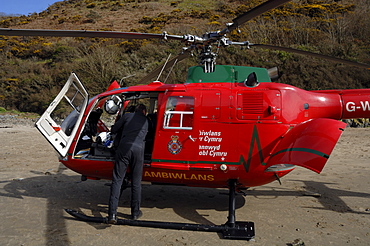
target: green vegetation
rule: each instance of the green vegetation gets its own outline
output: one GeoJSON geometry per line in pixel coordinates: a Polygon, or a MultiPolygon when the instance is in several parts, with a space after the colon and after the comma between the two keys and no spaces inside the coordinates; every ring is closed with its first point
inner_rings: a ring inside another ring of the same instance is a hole
{"type": "Polygon", "coordinates": [[[24,118],[32,119],[36,119],[40,117],[41,116],[35,113],[26,112],[22,112],[15,110],[9,110],[9,111],[2,107],[0,107],[0,115],[13,115],[17,117],[24,118]]]}
{"type": "MultiPolygon", "coordinates": [[[[92,96],[105,90],[113,79],[121,82],[122,86],[134,85],[151,70],[163,63],[169,54],[176,55],[184,44],[177,42],[165,42],[157,40],[135,40],[91,38],[0,37],[0,107],[9,110],[15,110],[39,113],[43,112],[62,87],[72,71],[76,72],[92,96]]],[[[180,35],[189,33],[199,35],[207,31],[219,30],[238,15],[266,1],[262,0],[243,1],[239,0],[218,1],[206,0],[119,0],[115,1],[99,0],[65,0],[51,5],[47,10],[27,16],[0,17],[0,27],[7,28],[38,29],[71,29],[129,31],[159,33],[166,32],[180,35]]],[[[328,0],[293,1],[248,22],[237,32],[232,32],[230,39],[237,41],[249,40],[253,43],[263,43],[296,48],[370,64],[370,7],[366,0],[353,1],[349,0],[336,1],[328,0]]],[[[294,85],[304,89],[364,88],[370,88],[370,70],[351,67],[284,52],[259,49],[241,49],[235,46],[220,50],[217,64],[255,66],[268,68],[277,66],[282,73],[279,82],[294,85]]],[[[167,83],[183,83],[186,79],[187,67],[198,64],[196,58],[183,61],[171,73],[167,83]]]]}

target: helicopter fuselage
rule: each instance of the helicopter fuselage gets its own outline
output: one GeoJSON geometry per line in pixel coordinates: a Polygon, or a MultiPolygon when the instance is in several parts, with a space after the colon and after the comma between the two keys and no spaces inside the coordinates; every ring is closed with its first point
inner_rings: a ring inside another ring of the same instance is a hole
{"type": "MultiPolygon", "coordinates": [[[[84,155],[77,153],[81,150],[78,146],[83,137],[91,112],[102,107],[104,100],[115,95],[121,97],[126,104],[145,99],[151,116],[152,130],[152,138],[147,141],[146,160],[144,164],[143,181],[193,186],[212,187],[227,187],[227,180],[236,179],[239,187],[259,186],[273,181],[287,174],[297,166],[301,166],[319,173],[321,172],[346,125],[339,119],[368,117],[370,113],[370,90],[346,90],[306,91],[290,85],[270,82],[266,69],[230,66],[216,66],[216,72],[211,74],[203,73],[201,67],[190,68],[187,82],[183,84],[164,84],[157,81],[147,85],[113,89],[93,97],[87,105],[66,156],[59,158],[64,165],[89,179],[111,179],[115,156],[107,149],[100,151],[98,146],[88,148],[84,155]],[[246,79],[250,73],[254,73],[259,82],[252,86],[247,86],[246,79]]],[[[109,131],[109,126],[104,125],[100,119],[97,132],[109,131]]],[[[127,113],[127,107],[122,107],[120,114],[127,113]]]]}

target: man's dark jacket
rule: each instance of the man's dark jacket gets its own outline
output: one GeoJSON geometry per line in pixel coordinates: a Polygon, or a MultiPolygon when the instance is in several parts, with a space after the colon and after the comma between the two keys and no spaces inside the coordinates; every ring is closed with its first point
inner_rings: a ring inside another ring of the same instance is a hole
{"type": "Polygon", "coordinates": [[[133,113],[127,113],[122,116],[112,127],[111,132],[113,134],[117,134],[118,139],[120,144],[125,144],[142,145],[145,139],[148,129],[148,124],[146,116],[140,112],[133,113]]]}

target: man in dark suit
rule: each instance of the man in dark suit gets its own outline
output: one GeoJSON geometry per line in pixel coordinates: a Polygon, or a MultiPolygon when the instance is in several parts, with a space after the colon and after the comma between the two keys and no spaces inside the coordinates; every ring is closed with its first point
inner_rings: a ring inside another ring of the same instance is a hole
{"type": "Polygon", "coordinates": [[[148,129],[148,124],[146,116],[146,106],[140,103],[135,109],[135,113],[126,113],[112,126],[111,133],[116,135],[119,131],[121,136],[119,144],[116,150],[115,158],[115,162],[109,202],[108,223],[113,224],[117,223],[117,218],[116,214],[120,195],[120,192],[128,166],[130,170],[132,178],[131,199],[131,211],[132,219],[136,220],[142,216],[142,213],[140,209],[141,199],[141,185],[144,157],[145,139],[148,129]]]}

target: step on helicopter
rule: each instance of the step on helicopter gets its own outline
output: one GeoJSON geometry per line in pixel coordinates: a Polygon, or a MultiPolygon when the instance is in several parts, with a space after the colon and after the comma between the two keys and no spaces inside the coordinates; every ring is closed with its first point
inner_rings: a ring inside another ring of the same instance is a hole
{"type": "MultiPolygon", "coordinates": [[[[264,68],[215,64],[216,56],[211,46],[226,47],[232,45],[280,50],[329,60],[333,62],[369,69],[369,65],[345,60],[300,50],[264,44],[255,44],[247,41],[239,42],[228,40],[227,35],[241,25],[256,17],[289,1],[285,0],[269,0],[234,19],[222,31],[208,32],[201,36],[143,33],[73,30],[50,30],[0,29],[0,35],[19,36],[94,37],[112,38],[177,40],[186,44],[180,54],[149,74],[138,83],[143,85],[121,88],[117,82],[113,82],[106,91],[91,98],[76,74],[72,73],[61,91],[36,123],[38,129],[59,154],[59,159],[65,166],[82,175],[82,179],[112,179],[114,154],[109,130],[114,121],[140,103],[147,105],[150,127],[146,141],[143,180],[157,184],[168,184],[229,189],[229,207],[227,223],[220,225],[204,225],[166,222],[118,220],[117,224],[203,231],[221,232],[226,239],[252,239],[255,235],[253,222],[235,221],[235,193],[251,187],[263,185],[278,180],[299,166],[321,173],[346,125],[340,119],[370,118],[370,89],[306,91],[290,85],[271,82],[277,71],[264,68]],[[157,80],[152,81],[161,71],[190,56],[194,51],[198,51],[201,65],[189,68],[187,79],[177,84],[166,84],[157,80]],[[53,112],[66,104],[70,106],[70,114],[61,121],[53,112]]],[[[67,209],[68,213],[81,220],[102,223],[107,219],[92,217],[67,209]]]]}

